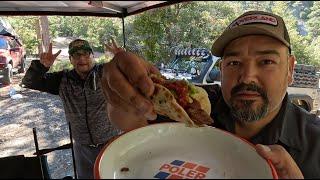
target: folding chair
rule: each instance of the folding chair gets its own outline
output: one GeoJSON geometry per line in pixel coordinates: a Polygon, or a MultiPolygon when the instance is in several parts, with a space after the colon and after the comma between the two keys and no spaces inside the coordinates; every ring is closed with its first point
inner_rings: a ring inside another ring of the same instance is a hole
{"type": "Polygon", "coordinates": [[[2,158],[0,158],[0,177],[5,179],[12,178],[19,178],[45,179],[49,179],[50,177],[48,170],[48,166],[46,156],[26,157],[23,155],[19,155],[15,156],[11,156],[2,158]]]}
{"type": "MultiPolygon", "coordinates": [[[[72,156],[74,172],[75,179],[78,179],[77,176],[75,160],[74,155],[73,143],[72,139],[72,135],[70,123],[68,123],[69,132],[70,136],[69,135],[70,141],[70,143],[54,148],[42,149],[40,150],[39,148],[38,141],[37,137],[36,128],[33,128],[34,141],[36,150],[37,151],[33,154],[35,155],[41,159],[41,157],[46,157],[45,154],[52,152],[56,150],[71,149],[72,151],[72,156]]],[[[64,177],[67,178],[69,177],[64,177]]]]}

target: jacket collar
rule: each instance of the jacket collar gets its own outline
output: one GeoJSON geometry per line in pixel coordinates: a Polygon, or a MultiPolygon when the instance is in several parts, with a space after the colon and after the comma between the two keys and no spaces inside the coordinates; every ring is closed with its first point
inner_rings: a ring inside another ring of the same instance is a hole
{"type": "MultiPolygon", "coordinates": [[[[262,143],[267,145],[276,144],[280,144],[282,143],[289,147],[296,149],[301,150],[302,144],[302,131],[300,127],[301,125],[297,119],[297,110],[292,103],[288,100],[288,94],[286,94],[283,100],[280,110],[273,120],[266,126],[255,136],[250,139],[250,142],[255,143],[253,144],[262,143]]],[[[222,95],[221,95],[216,105],[213,109],[213,115],[215,116],[215,120],[220,124],[227,130],[230,132],[235,133],[235,121],[232,117],[230,113],[230,109],[223,99],[222,95]]]]}

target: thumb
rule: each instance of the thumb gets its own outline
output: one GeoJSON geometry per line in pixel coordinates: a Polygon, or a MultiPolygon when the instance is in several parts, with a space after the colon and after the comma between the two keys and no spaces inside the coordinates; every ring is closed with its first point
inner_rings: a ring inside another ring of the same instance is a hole
{"type": "Polygon", "coordinates": [[[53,55],[54,59],[56,59],[56,58],[61,52],[61,50],[58,51],[58,52],[53,55]]]}
{"type": "Polygon", "coordinates": [[[267,146],[265,145],[257,144],[256,146],[256,150],[258,154],[262,156],[264,158],[271,161],[275,168],[279,177],[279,178],[283,179],[284,178],[296,178],[300,179],[304,177],[301,171],[291,156],[282,146],[278,145],[271,145],[267,146]]]}
{"type": "Polygon", "coordinates": [[[256,148],[257,153],[266,159],[268,159],[272,161],[273,162],[271,159],[274,159],[272,160],[276,161],[276,159],[273,154],[273,152],[272,152],[270,147],[265,145],[259,144],[258,145],[257,143],[256,148]]]}

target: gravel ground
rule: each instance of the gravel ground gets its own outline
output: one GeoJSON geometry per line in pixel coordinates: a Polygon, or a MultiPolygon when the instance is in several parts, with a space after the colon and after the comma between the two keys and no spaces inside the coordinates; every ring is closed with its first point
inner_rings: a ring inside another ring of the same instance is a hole
{"type": "MultiPolygon", "coordinates": [[[[14,80],[12,87],[16,89],[17,94],[21,94],[23,98],[17,99],[12,99],[8,94],[10,86],[0,87],[0,157],[4,157],[17,155],[34,156],[35,148],[32,129],[36,126],[38,139],[39,149],[50,148],[54,148],[65,144],[70,143],[68,126],[65,118],[63,106],[59,96],[57,96],[38,91],[22,88],[19,85],[24,74],[18,74],[14,76],[14,80]]],[[[71,149],[53,151],[47,154],[47,159],[51,178],[62,178],[66,176],[74,176],[73,171],[72,154],[71,149]]]]}

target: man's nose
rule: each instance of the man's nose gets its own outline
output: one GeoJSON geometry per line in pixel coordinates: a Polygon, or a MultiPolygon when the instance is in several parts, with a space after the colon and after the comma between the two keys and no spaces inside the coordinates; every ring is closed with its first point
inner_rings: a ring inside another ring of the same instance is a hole
{"type": "Polygon", "coordinates": [[[258,68],[253,64],[246,64],[242,67],[239,79],[239,82],[247,83],[256,82],[258,81],[258,68]]]}
{"type": "Polygon", "coordinates": [[[85,54],[82,54],[79,56],[79,60],[86,60],[87,58],[85,54]]]}

